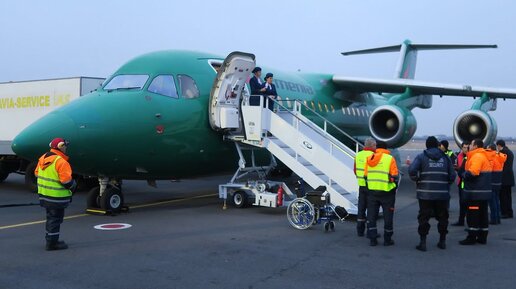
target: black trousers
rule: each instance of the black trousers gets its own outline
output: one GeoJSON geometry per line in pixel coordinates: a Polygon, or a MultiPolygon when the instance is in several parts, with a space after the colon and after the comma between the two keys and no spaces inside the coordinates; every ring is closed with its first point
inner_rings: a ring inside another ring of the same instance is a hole
{"type": "Polygon", "coordinates": [[[60,230],[60,226],[63,222],[64,216],[64,212],[69,203],[68,202],[58,203],[51,202],[44,200],[40,200],[40,205],[46,209],[46,234],[45,238],[47,242],[52,243],[59,241],[60,230]]]}
{"type": "Polygon", "coordinates": [[[500,194],[500,207],[501,215],[504,216],[513,217],[512,202],[511,190],[512,186],[506,186],[502,185],[501,187],[500,194]]]}
{"type": "Polygon", "coordinates": [[[459,201],[459,215],[458,222],[460,223],[464,223],[466,215],[467,207],[466,202],[464,199],[463,194],[464,194],[463,190],[460,185],[458,185],[459,201]]]}
{"type": "Polygon", "coordinates": [[[59,238],[60,230],[60,225],[62,224],[64,217],[64,208],[59,209],[53,208],[47,208],[46,211],[46,241],[49,242],[57,242],[59,238]]]}
{"type": "Polygon", "coordinates": [[[487,237],[488,228],[489,224],[488,205],[488,200],[468,200],[467,203],[467,213],[466,217],[468,226],[468,236],[474,238],[479,238],[483,236],[487,237]]]}
{"type": "Polygon", "coordinates": [[[367,237],[370,239],[377,239],[377,226],[376,224],[379,212],[379,208],[382,207],[384,219],[384,239],[389,240],[393,234],[393,221],[396,189],[394,189],[389,192],[369,191],[367,197],[368,197],[367,204],[368,202],[367,211],[367,237]]]}
{"type": "Polygon", "coordinates": [[[360,186],[359,189],[358,203],[357,222],[357,231],[359,234],[363,234],[365,232],[366,218],[367,202],[368,198],[367,193],[368,195],[368,191],[367,187],[360,186]]]}
{"type": "Polygon", "coordinates": [[[446,235],[448,232],[447,228],[448,226],[448,222],[449,214],[448,210],[449,202],[448,200],[419,200],[419,205],[418,224],[419,222],[418,231],[419,235],[426,236],[429,232],[430,226],[429,221],[433,215],[438,222],[437,228],[440,235],[446,235]]]}

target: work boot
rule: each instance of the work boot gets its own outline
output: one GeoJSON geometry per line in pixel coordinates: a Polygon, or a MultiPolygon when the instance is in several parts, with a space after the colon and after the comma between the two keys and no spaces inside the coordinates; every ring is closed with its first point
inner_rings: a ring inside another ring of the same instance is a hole
{"type": "Polygon", "coordinates": [[[440,237],[440,239],[437,245],[437,247],[444,250],[445,248],[446,250],[446,236],[445,234],[441,234],[440,237]]]}
{"type": "Polygon", "coordinates": [[[459,244],[464,245],[474,245],[477,241],[475,236],[471,234],[468,234],[467,238],[461,241],[459,241],[459,244]]]}
{"type": "Polygon", "coordinates": [[[359,237],[363,237],[365,234],[365,222],[357,222],[357,234],[359,237]]]}
{"type": "Polygon", "coordinates": [[[420,251],[427,251],[426,244],[426,236],[420,236],[420,241],[419,245],[416,246],[416,249],[420,251]]]}
{"type": "Polygon", "coordinates": [[[477,243],[485,245],[486,243],[487,245],[487,239],[488,231],[480,231],[478,234],[476,241],[477,243]]]}
{"type": "Polygon", "coordinates": [[[48,251],[59,250],[63,250],[68,248],[68,245],[63,241],[57,241],[53,242],[47,242],[46,246],[46,250],[48,251]]]}
{"type": "Polygon", "coordinates": [[[370,246],[377,246],[378,242],[376,238],[371,238],[370,241],[370,246]]]}
{"type": "Polygon", "coordinates": [[[394,241],[390,238],[392,237],[384,237],[384,246],[390,246],[394,245],[394,241]]]}

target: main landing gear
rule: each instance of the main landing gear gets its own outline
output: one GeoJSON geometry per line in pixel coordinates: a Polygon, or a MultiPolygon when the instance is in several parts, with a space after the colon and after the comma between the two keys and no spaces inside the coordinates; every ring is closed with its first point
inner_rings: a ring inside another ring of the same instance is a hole
{"type": "Polygon", "coordinates": [[[121,186],[121,181],[104,177],[99,177],[99,185],[91,189],[88,194],[87,199],[87,207],[86,211],[90,213],[106,215],[111,214],[117,214],[121,212],[128,211],[128,207],[124,205],[124,197],[122,193],[121,186]]]}

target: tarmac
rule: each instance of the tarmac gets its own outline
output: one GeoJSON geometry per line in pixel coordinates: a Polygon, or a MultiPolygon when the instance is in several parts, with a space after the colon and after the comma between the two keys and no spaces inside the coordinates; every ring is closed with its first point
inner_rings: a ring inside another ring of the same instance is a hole
{"type": "MultiPolygon", "coordinates": [[[[178,181],[157,181],[158,188],[149,187],[143,181],[125,181],[123,185],[126,203],[131,207],[129,212],[113,216],[85,215],[86,192],[78,192],[66,212],[66,219],[61,228],[61,238],[69,244],[69,250],[48,252],[44,250],[44,209],[38,206],[37,196],[27,191],[23,183],[23,176],[11,175],[0,187],[0,288],[139,288],[425,288],[513,288],[516,253],[516,219],[503,219],[501,225],[491,226],[487,245],[462,246],[457,243],[467,235],[463,227],[450,226],[446,251],[437,248],[438,237],[436,221],[432,219],[427,252],[416,251],[415,247],[418,243],[417,220],[418,205],[415,196],[415,185],[404,175],[397,196],[394,229],[395,246],[384,247],[382,238],[377,247],[370,247],[367,239],[356,236],[355,222],[351,220],[336,224],[336,232],[324,232],[323,225],[315,225],[306,230],[297,230],[288,224],[285,208],[223,208],[223,201],[218,199],[217,185],[229,181],[230,175],[178,181]],[[108,231],[94,229],[94,226],[107,223],[126,223],[132,225],[129,229],[108,231]]],[[[452,199],[450,203],[450,224],[458,219],[458,203],[456,186],[452,186],[452,199]]]]}

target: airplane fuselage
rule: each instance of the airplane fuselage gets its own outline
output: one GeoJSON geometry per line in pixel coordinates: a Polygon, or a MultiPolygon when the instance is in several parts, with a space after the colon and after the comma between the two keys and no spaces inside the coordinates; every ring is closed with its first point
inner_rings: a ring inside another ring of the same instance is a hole
{"type": "MultiPolygon", "coordinates": [[[[214,62],[222,62],[223,58],[209,54],[185,51],[163,51],[143,55],[130,61],[113,74],[101,88],[52,112],[24,130],[14,141],[13,148],[19,155],[34,160],[46,151],[49,140],[55,137],[63,137],[70,140],[71,144],[68,151],[75,172],[93,176],[106,176],[123,179],[164,179],[188,177],[224,172],[236,169],[238,157],[232,142],[224,141],[221,133],[213,130],[210,126],[208,118],[208,104],[210,91],[216,75],[214,62]],[[177,95],[173,97],[151,92],[149,88],[153,80],[160,75],[173,76],[177,95]],[[111,80],[120,75],[142,75],[146,79],[141,88],[106,89],[111,80]],[[181,81],[187,78],[194,82],[199,94],[191,96],[181,81]]],[[[331,82],[331,75],[321,74],[286,73],[265,67],[262,72],[273,72],[277,90],[285,106],[289,105],[286,100],[298,99],[351,135],[369,135],[368,119],[371,112],[382,100],[372,95],[355,95],[355,101],[348,95],[339,97],[339,91],[331,82]]]]}

